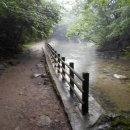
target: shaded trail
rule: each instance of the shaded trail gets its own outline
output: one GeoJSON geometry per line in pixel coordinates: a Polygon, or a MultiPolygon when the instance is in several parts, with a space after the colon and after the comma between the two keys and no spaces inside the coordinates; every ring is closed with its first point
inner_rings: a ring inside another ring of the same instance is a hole
{"type": "Polygon", "coordinates": [[[27,51],[19,57],[19,59],[20,63],[14,66],[11,66],[6,69],[0,76],[0,130],[71,130],[71,129],[66,116],[65,117],[64,111],[52,87],[53,86],[48,77],[42,78],[40,76],[36,78],[31,78],[32,73],[41,73],[46,74],[44,66],[44,57],[42,57],[42,48],[43,44],[41,43],[36,44],[32,49],[27,51]],[[36,66],[39,64],[43,64],[42,65],[41,67],[36,66]]]}

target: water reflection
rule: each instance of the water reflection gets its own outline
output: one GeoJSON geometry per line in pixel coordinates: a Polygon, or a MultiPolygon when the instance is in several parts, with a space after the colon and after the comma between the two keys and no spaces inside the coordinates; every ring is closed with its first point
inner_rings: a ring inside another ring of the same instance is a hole
{"type": "Polygon", "coordinates": [[[61,55],[66,57],[66,61],[67,63],[72,62],[74,62],[74,66],[76,71],[77,71],[81,76],[83,72],[88,72],[92,75],[90,75],[90,80],[92,80],[96,77],[96,73],[95,73],[97,69],[96,58],[95,48],[88,45],[87,44],[87,43],[82,44],[76,43],[71,42],[71,44],[66,42],[56,41],[53,40],[53,42],[51,42],[51,44],[61,55]]]}
{"type": "Polygon", "coordinates": [[[82,43],[64,42],[53,40],[51,43],[51,44],[59,54],[60,52],[61,56],[65,56],[66,57],[66,61],[67,63],[72,62],[74,62],[74,67],[77,73],[78,72],[81,76],[83,72],[89,72],[90,74],[90,82],[91,92],[103,106],[107,109],[113,110],[117,109],[123,111],[129,111],[130,109],[130,100],[129,102],[130,96],[130,82],[129,80],[125,81],[121,81],[113,78],[113,74],[115,73],[119,73],[127,75],[129,78],[130,76],[130,72],[129,74],[130,68],[130,64],[125,63],[125,62],[114,60],[101,59],[96,51],[95,47],[90,46],[88,43],[82,43]]]}

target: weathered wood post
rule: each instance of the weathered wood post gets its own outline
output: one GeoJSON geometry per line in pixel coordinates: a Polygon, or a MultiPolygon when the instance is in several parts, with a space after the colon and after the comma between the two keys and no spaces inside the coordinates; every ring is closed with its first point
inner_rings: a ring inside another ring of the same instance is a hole
{"type": "MultiPolygon", "coordinates": [[[[70,73],[70,77],[71,75],[70,81],[71,86],[74,88],[74,83],[72,79],[71,79],[72,77],[74,80],[74,72],[70,69],[69,68],[70,73]]],[[[70,62],[69,65],[73,70],[74,68],[74,63],[72,62],[70,62]]],[[[70,87],[70,93],[73,94],[73,91],[70,87]]]]}
{"type": "Polygon", "coordinates": [[[55,55],[55,49],[53,47],[52,51],[53,50],[52,52],[54,57],[55,55]]]}
{"type": "Polygon", "coordinates": [[[65,67],[65,63],[64,65],[65,59],[65,57],[62,57],[63,62],[62,63],[62,73],[63,77],[62,75],[62,80],[64,80],[65,72],[64,73],[65,67]]]}
{"type": "Polygon", "coordinates": [[[57,52],[56,50],[54,55],[55,59],[55,63],[54,61],[55,64],[54,66],[56,69],[57,59],[57,52]]]}
{"type": "Polygon", "coordinates": [[[50,45],[51,57],[52,60],[53,58],[53,49],[50,45]]]}
{"type": "Polygon", "coordinates": [[[60,54],[58,54],[58,73],[60,73],[60,54]]]}
{"type": "Polygon", "coordinates": [[[51,49],[52,55],[54,55],[54,49],[53,48],[51,49]]]}
{"type": "Polygon", "coordinates": [[[84,78],[82,85],[83,92],[82,95],[83,104],[82,105],[82,114],[85,115],[88,113],[89,109],[89,73],[83,73],[83,80],[84,78]]]}

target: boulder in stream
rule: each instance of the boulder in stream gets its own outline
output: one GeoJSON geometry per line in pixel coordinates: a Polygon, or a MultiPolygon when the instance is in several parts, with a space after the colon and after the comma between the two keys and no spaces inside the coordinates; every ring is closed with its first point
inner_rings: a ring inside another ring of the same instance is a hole
{"type": "Polygon", "coordinates": [[[113,77],[117,79],[121,79],[124,80],[128,79],[128,77],[124,75],[116,74],[114,74],[113,77]]]}

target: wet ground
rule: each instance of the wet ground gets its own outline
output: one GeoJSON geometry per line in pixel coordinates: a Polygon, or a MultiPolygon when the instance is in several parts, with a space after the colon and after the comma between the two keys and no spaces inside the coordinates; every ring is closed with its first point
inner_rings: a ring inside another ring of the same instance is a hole
{"type": "Polygon", "coordinates": [[[9,62],[10,63],[4,71],[0,71],[1,72],[0,79],[0,130],[71,130],[71,128],[67,118],[64,112],[64,109],[62,105],[59,100],[59,99],[54,91],[52,82],[50,80],[46,72],[44,64],[44,59],[42,51],[43,43],[40,43],[35,45],[32,49],[26,51],[16,59],[9,62]],[[45,76],[36,76],[37,72],[38,74],[42,74],[45,76]],[[18,63],[16,64],[13,63],[18,63]]]}
{"type": "Polygon", "coordinates": [[[51,44],[61,55],[66,57],[66,61],[67,63],[72,62],[74,62],[74,67],[77,72],[82,76],[82,72],[89,72],[90,74],[90,92],[102,106],[106,111],[119,112],[123,112],[130,113],[130,64],[129,60],[123,59],[118,59],[117,60],[115,56],[106,56],[97,52],[96,51],[95,47],[91,46],[87,43],[81,44],[83,43],[74,43],[70,42],[70,43],[58,41],[53,40],[51,44]],[[114,74],[118,74],[127,76],[128,80],[120,80],[113,77],[114,74]]]}

